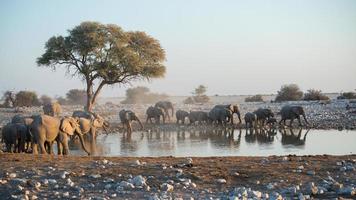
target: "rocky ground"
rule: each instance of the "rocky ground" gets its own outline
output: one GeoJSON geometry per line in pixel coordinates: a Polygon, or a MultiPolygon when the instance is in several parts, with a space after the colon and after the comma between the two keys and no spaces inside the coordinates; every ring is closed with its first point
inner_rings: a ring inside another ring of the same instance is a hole
{"type": "Polygon", "coordinates": [[[36,156],[25,154],[8,154],[0,153],[0,189],[1,199],[122,199],[126,198],[133,199],[241,199],[245,198],[260,199],[328,199],[338,197],[354,200],[356,191],[356,155],[340,156],[314,156],[230,157],[186,158],[164,157],[157,158],[111,157],[78,157],[36,156]]]}

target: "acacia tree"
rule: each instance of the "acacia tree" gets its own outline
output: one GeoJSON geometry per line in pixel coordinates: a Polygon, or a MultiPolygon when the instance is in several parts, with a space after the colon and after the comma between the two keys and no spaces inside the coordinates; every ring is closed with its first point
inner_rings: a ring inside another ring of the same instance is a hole
{"type": "Polygon", "coordinates": [[[148,80],[155,78],[163,77],[165,73],[165,66],[162,64],[165,59],[165,52],[158,41],[145,33],[137,31],[133,32],[126,32],[116,25],[110,24],[105,25],[97,22],[84,22],[68,31],[69,36],[54,36],[49,39],[45,46],[46,51],[42,56],[37,59],[37,65],[49,67],[55,70],[58,67],[66,67],[68,72],[74,76],[78,76],[84,80],[86,84],[87,103],[86,108],[90,112],[101,90],[105,85],[122,84],[126,84],[136,80],[148,80]]]}

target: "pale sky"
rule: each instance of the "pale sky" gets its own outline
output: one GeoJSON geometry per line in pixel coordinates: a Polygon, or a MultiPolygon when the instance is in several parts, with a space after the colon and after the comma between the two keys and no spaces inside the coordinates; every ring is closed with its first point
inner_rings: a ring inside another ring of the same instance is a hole
{"type": "MultiPolygon", "coordinates": [[[[162,92],[172,95],[190,95],[191,91],[200,84],[208,86],[208,95],[257,94],[265,94],[276,93],[282,84],[296,83],[305,91],[311,88],[320,89],[326,92],[355,91],[356,87],[356,1],[352,0],[249,0],[243,1],[229,0],[155,0],[145,1],[135,0],[119,1],[57,0],[49,1],[21,0],[0,0],[0,92],[7,90],[35,90],[39,94],[47,94],[51,96],[64,95],[69,89],[86,87],[79,79],[66,75],[64,70],[54,72],[49,69],[37,67],[35,59],[43,54],[45,42],[53,35],[67,35],[67,30],[85,21],[96,21],[106,24],[117,24],[127,31],[144,31],[159,40],[167,55],[166,66],[168,70],[164,79],[156,79],[151,82],[135,82],[132,86],[145,85],[155,92],[162,92]]],[[[106,87],[100,96],[123,96],[128,86],[106,87]]]]}

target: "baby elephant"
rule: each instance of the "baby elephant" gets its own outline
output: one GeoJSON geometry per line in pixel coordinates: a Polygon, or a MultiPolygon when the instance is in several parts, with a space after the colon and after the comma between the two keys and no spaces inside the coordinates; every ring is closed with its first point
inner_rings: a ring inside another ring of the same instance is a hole
{"type": "Polygon", "coordinates": [[[176,112],[176,116],[177,122],[175,123],[179,124],[179,121],[181,121],[183,125],[185,123],[185,119],[189,116],[189,113],[185,111],[181,110],[179,110],[176,112]]]}
{"type": "Polygon", "coordinates": [[[133,121],[137,121],[140,125],[142,130],[143,128],[143,126],[141,122],[134,112],[130,110],[126,110],[124,109],[119,112],[119,117],[121,122],[124,126],[126,125],[128,133],[132,133],[132,129],[131,122],[133,121]]]}
{"type": "Polygon", "coordinates": [[[246,128],[253,128],[256,123],[257,117],[254,113],[249,112],[247,113],[246,113],[244,117],[245,123],[246,128]]]}

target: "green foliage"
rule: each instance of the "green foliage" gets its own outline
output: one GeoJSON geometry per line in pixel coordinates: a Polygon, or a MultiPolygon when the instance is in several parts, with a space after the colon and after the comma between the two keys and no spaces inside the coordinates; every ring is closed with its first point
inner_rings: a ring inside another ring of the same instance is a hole
{"type": "Polygon", "coordinates": [[[75,89],[71,89],[66,93],[67,103],[73,105],[85,105],[87,98],[86,92],[85,90],[75,89]]]}
{"type": "Polygon", "coordinates": [[[329,97],[325,96],[327,95],[322,94],[322,91],[320,90],[313,89],[309,89],[304,95],[304,100],[308,101],[319,100],[329,100],[329,97]]]}
{"type": "Polygon", "coordinates": [[[130,32],[126,32],[120,27],[116,25],[110,24],[105,25],[97,22],[84,22],[68,31],[69,36],[54,36],[49,39],[45,46],[46,51],[42,56],[37,59],[37,64],[55,69],[58,67],[66,67],[71,75],[76,75],[83,79],[87,85],[87,107],[90,111],[96,99],[104,85],[123,84],[130,83],[135,80],[148,80],[163,77],[166,69],[162,62],[165,60],[165,52],[158,41],[145,33],[137,31],[130,32]],[[94,82],[97,82],[97,88],[94,88],[94,82]]]}
{"type": "Polygon", "coordinates": [[[15,105],[19,107],[26,106],[39,106],[41,105],[36,93],[31,91],[19,91],[15,96],[15,105]]]}
{"type": "Polygon", "coordinates": [[[301,100],[303,96],[303,92],[300,90],[298,85],[294,84],[290,84],[288,85],[283,85],[280,90],[281,91],[278,91],[275,101],[279,102],[282,101],[296,101],[301,100]]]}
{"type": "Polygon", "coordinates": [[[345,92],[344,94],[343,92],[341,96],[345,98],[346,99],[356,99],[356,93],[354,92],[345,92]]]}
{"type": "Polygon", "coordinates": [[[121,103],[126,104],[145,104],[157,102],[157,101],[167,99],[169,95],[163,94],[151,93],[149,89],[150,88],[139,86],[138,87],[126,89],[126,96],[125,100],[121,101],[121,103]]]}
{"type": "Polygon", "coordinates": [[[182,102],[186,104],[202,103],[206,103],[210,100],[208,96],[206,95],[205,94],[207,90],[206,86],[202,85],[200,85],[194,90],[193,95],[194,95],[193,97],[189,97],[182,102]]]}
{"type": "Polygon", "coordinates": [[[263,102],[264,101],[262,95],[255,95],[253,96],[247,97],[245,98],[245,102],[263,102]]]}
{"type": "Polygon", "coordinates": [[[46,95],[42,95],[40,98],[40,101],[42,105],[50,104],[52,102],[52,98],[46,95]]]}

